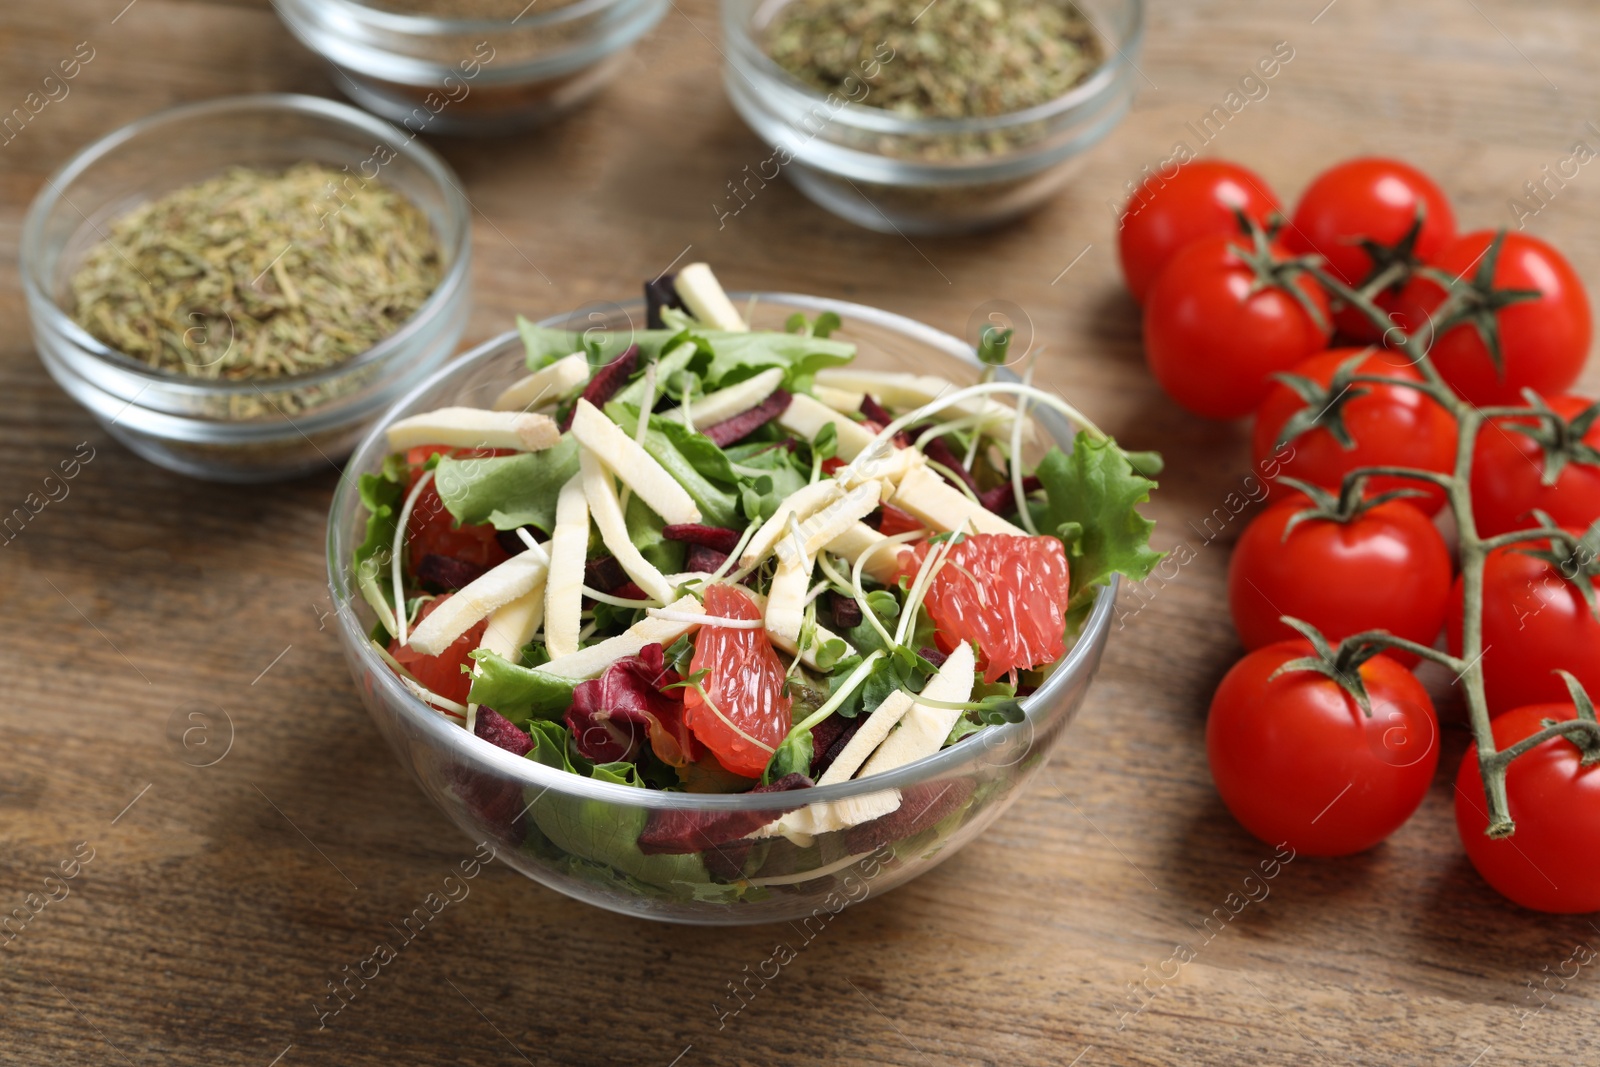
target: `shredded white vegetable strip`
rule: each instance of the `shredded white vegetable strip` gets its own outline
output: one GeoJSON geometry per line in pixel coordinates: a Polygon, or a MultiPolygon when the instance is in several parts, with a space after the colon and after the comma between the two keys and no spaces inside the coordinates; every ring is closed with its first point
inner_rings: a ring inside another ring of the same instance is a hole
{"type": "MultiPolygon", "coordinates": [[[[643,396],[640,403],[640,412],[634,436],[635,443],[642,449],[649,429],[649,416],[655,402],[657,363],[652,361],[646,367],[643,377],[643,396]]],[[[625,516],[631,498],[632,488],[626,481],[622,481],[619,497],[619,505],[625,516]]]]}
{"type": "Polygon", "coordinates": [[[760,619],[744,619],[673,611],[661,608],[650,608],[645,612],[649,617],[702,626],[713,626],[734,629],[762,629],[764,624],[760,619]]]}
{"type": "MultiPolygon", "coordinates": [[[[1012,425],[1010,470],[1013,493],[1022,526],[1032,535],[1037,536],[1039,532],[1027,504],[1022,467],[1020,460],[1022,431],[1027,409],[1027,396],[1019,395],[1017,402],[1017,415],[1012,425]]],[[[1031,359],[1024,372],[1023,385],[1030,388],[1036,364],[1031,359]]]]}
{"type": "Polygon", "coordinates": [[[399,517],[393,545],[391,565],[395,598],[397,628],[395,635],[401,647],[408,644],[408,613],[404,593],[402,560],[405,536],[411,514],[421,493],[432,480],[434,471],[428,470],[420,477],[405,501],[399,517]]]}
{"type": "Polygon", "coordinates": [[[659,608],[664,606],[663,602],[652,599],[635,599],[619,597],[596,590],[585,584],[581,586],[583,595],[598,602],[618,607],[630,608],[659,608]]]}

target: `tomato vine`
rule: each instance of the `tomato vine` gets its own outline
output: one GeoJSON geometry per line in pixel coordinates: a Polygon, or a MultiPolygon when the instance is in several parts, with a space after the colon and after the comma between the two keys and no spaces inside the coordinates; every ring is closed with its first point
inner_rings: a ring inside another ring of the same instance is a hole
{"type": "MultiPolygon", "coordinates": [[[[1488,808],[1487,836],[1501,839],[1515,832],[1506,792],[1506,772],[1511,760],[1553,738],[1564,737],[1580,749],[1584,767],[1600,763],[1600,726],[1593,704],[1576,679],[1562,671],[1572,696],[1577,717],[1562,721],[1546,720],[1539,731],[1502,750],[1496,747],[1486,698],[1482,660],[1484,573],[1488,553],[1505,546],[1545,542],[1556,552],[1581,561],[1591,552],[1578,535],[1549,523],[1487,537],[1480,535],[1474,513],[1471,484],[1477,437],[1491,418],[1526,418],[1558,435],[1567,427],[1552,425],[1561,418],[1528,389],[1529,404],[1480,407],[1457,395],[1429,357],[1433,341],[1459,326],[1478,330],[1491,354],[1498,352],[1496,315],[1502,308],[1539,295],[1531,291],[1492,288],[1491,278],[1506,232],[1497,233],[1470,282],[1396,256],[1358,289],[1345,284],[1311,256],[1296,261],[1293,267],[1313,277],[1327,292],[1370,322],[1387,345],[1403,354],[1421,376],[1416,380],[1361,373],[1349,374],[1348,382],[1414,389],[1430,398],[1455,417],[1457,435],[1454,468],[1447,473],[1400,466],[1372,465],[1349,470],[1344,477],[1345,494],[1359,491],[1360,480],[1377,477],[1401,478],[1429,483],[1443,490],[1456,521],[1463,592],[1460,654],[1453,654],[1376,629],[1347,637],[1326,654],[1327,668],[1301,663],[1290,669],[1324,669],[1344,675],[1370,651],[1401,649],[1440,664],[1462,681],[1488,808]],[[1378,294],[1410,276],[1423,276],[1444,288],[1448,296],[1423,325],[1408,331],[1375,301],[1378,294]]],[[[1259,226],[1241,218],[1256,243],[1261,241],[1259,226]]],[[[1286,617],[1283,621],[1303,631],[1306,624],[1286,617]]],[[[1582,566],[1572,580],[1587,581],[1582,566]]]]}

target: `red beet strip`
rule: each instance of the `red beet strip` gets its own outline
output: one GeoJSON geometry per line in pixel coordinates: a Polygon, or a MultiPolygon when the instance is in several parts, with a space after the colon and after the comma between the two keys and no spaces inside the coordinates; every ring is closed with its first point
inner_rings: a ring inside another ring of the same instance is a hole
{"type": "Polygon", "coordinates": [[[732,552],[737,545],[742,532],[736,530],[694,523],[687,524],[669,524],[664,527],[662,533],[666,539],[684,542],[709,548],[726,554],[732,552]]]}
{"type": "MultiPolygon", "coordinates": [[[[997,514],[1006,515],[1015,512],[1014,490],[1011,483],[1007,482],[980,494],[978,498],[985,508],[997,514]]],[[[1037,477],[1029,476],[1023,479],[1023,490],[1025,495],[1039,490],[1043,485],[1037,477]]]]}
{"type": "MultiPolygon", "coordinates": [[[[613,360],[595,372],[580,397],[597,407],[601,407],[620,390],[637,367],[640,353],[639,347],[635,344],[627,347],[613,360]]],[[[569,428],[573,417],[570,410],[560,427],[563,432],[569,428]]]]}
{"type": "Polygon", "coordinates": [[[607,556],[587,561],[585,565],[585,582],[590,588],[603,592],[612,592],[631,580],[615,557],[607,556]]]}
{"type": "Polygon", "coordinates": [[[715,574],[729,558],[729,554],[701,544],[691,543],[688,548],[685,566],[688,572],[715,574]]]}
{"type": "Polygon", "coordinates": [[[702,429],[701,433],[720,447],[725,447],[737,442],[778,417],[786,410],[792,399],[791,394],[779,388],[759,405],[702,429]]]}
{"type": "MultiPolygon", "coordinates": [[[[858,410],[868,421],[875,424],[878,430],[885,428],[893,421],[894,416],[873,397],[869,394],[864,394],[858,410]]],[[[895,434],[894,443],[900,447],[909,447],[912,442],[905,431],[895,434]]]]}
{"type": "Polygon", "coordinates": [[[974,494],[978,493],[977,483],[948,443],[942,438],[937,437],[928,441],[923,448],[924,456],[948,469],[940,472],[950,481],[952,474],[958,477],[974,494]]]}

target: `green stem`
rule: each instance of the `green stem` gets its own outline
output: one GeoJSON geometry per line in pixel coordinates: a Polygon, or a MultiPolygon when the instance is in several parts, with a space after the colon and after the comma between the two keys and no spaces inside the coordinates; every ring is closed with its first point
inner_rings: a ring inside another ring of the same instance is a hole
{"type": "Polygon", "coordinates": [[[1514,544],[1546,540],[1557,542],[1570,551],[1576,551],[1579,539],[1566,530],[1555,528],[1534,528],[1510,532],[1485,539],[1482,543],[1485,553],[1514,544]]]}
{"type": "MultiPolygon", "coordinates": [[[[1463,590],[1461,651],[1456,664],[1465,692],[1469,719],[1477,744],[1480,771],[1489,808],[1487,834],[1494,839],[1514,833],[1505,786],[1506,758],[1496,750],[1485,696],[1482,660],[1483,589],[1487,542],[1479,535],[1472,505],[1470,486],[1476,440],[1486,418],[1484,412],[1456,396],[1428,356],[1429,339],[1399,329],[1366,293],[1355,291],[1322,269],[1313,267],[1309,271],[1333,294],[1361,311],[1389,342],[1400,349],[1432,388],[1426,391],[1455,417],[1457,425],[1457,447],[1451,476],[1436,478],[1445,492],[1458,528],[1463,590]]],[[[1461,292],[1451,288],[1432,321],[1446,321],[1468,301],[1461,292]]],[[[1375,468],[1371,471],[1398,474],[1400,469],[1375,468]]],[[[1414,477],[1424,472],[1408,472],[1414,477]]]]}
{"type": "Polygon", "coordinates": [[[1454,480],[1453,476],[1434,471],[1394,466],[1375,465],[1356,468],[1346,473],[1345,480],[1361,477],[1369,478],[1382,476],[1403,478],[1427,482],[1448,490],[1454,480]]]}
{"type": "Polygon", "coordinates": [[[1505,768],[1513,759],[1555,737],[1575,738],[1574,743],[1583,752],[1582,765],[1588,766],[1600,761],[1600,724],[1590,719],[1579,718],[1551,723],[1536,733],[1495,754],[1493,760],[1503,774],[1505,768]],[[1578,735],[1588,735],[1584,739],[1578,735]]]}
{"type": "Polygon", "coordinates": [[[1417,642],[1399,637],[1385,630],[1369,630],[1341,639],[1340,646],[1368,645],[1402,650],[1439,664],[1447,669],[1459,674],[1466,666],[1465,661],[1448,653],[1417,642]]]}

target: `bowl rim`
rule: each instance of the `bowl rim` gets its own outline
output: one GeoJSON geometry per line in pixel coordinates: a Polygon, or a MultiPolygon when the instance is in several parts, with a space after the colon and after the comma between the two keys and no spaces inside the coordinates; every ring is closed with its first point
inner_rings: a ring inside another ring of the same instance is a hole
{"type": "Polygon", "coordinates": [[[263,93],[221,97],[162,109],[122,126],[82,147],[51,173],[32,202],[24,219],[19,248],[19,267],[31,314],[50,318],[52,328],[83,353],[170,395],[225,397],[282,392],[330,383],[372,364],[381,364],[403,347],[448,305],[457,291],[469,282],[471,263],[471,205],[449,165],[427,145],[368,112],[340,102],[307,94],[263,93]],[[223,113],[278,112],[324,118],[380,140],[386,148],[418,165],[441,192],[448,221],[458,236],[448,248],[441,237],[441,253],[450,254],[450,264],[428,297],[399,328],[369,348],[333,366],[300,374],[267,379],[217,380],[191,378],[160,370],[97,340],[65,312],[39,276],[39,254],[46,215],[60,200],[77,210],[66,197],[65,188],[127,142],[170,126],[223,113]]]}
{"type": "Polygon", "coordinates": [[[531,1],[520,15],[510,19],[492,18],[450,17],[386,10],[360,0],[319,0],[323,4],[339,10],[348,17],[381,28],[419,38],[430,36],[513,31],[518,32],[547,29],[637,0],[579,0],[561,7],[536,13],[524,19],[528,9],[534,7],[538,0],[531,1]]]}
{"type": "MultiPolygon", "coordinates": [[[[1093,101],[1112,89],[1133,63],[1131,56],[1140,49],[1145,29],[1145,0],[1126,0],[1133,17],[1125,41],[1115,42],[1090,20],[1096,33],[1111,49],[1090,75],[1059,96],[1026,109],[994,115],[957,118],[912,117],[850,101],[835,109],[829,99],[838,95],[824,93],[797,78],[768,55],[743,20],[734,17],[732,5],[723,3],[723,27],[730,46],[724,57],[728,70],[760,89],[749,73],[760,74],[767,87],[789,97],[792,104],[810,112],[819,107],[830,110],[827,121],[881,134],[936,136],[991,133],[1053,119],[1093,101]],[[750,60],[754,66],[747,71],[740,60],[750,60]]],[[[751,15],[790,1],[763,0],[751,15]]]]}
{"type": "MultiPolygon", "coordinates": [[[[381,415],[346,464],[330,506],[326,545],[330,597],[346,649],[383,692],[378,698],[389,708],[399,708],[406,724],[443,748],[461,765],[484,764],[526,788],[538,787],[567,796],[659,810],[726,811],[769,811],[911,787],[950,772],[975,758],[987,745],[972,738],[1008,738],[1037,726],[1041,708],[1048,707],[1085,670],[1091,668],[1109,639],[1111,618],[1120,582],[1116,575],[1101,589],[1078,637],[1040,688],[1020,701],[1026,717],[1022,722],[985,727],[961,743],[888,772],[836,784],[776,793],[708,794],[676,793],[607,783],[546,766],[483,741],[452,722],[411,693],[374,652],[353,611],[354,593],[346,580],[348,547],[338,520],[359,482],[358,465],[380,447],[386,426],[417,399],[469,365],[486,361],[521,344],[520,331],[510,330],[484,342],[429,376],[381,415]]],[[[787,292],[737,291],[728,293],[734,301],[770,301],[815,311],[834,311],[848,323],[851,318],[891,330],[931,346],[973,367],[981,366],[972,348],[958,338],[908,317],[853,302],[787,292]]],[[[1058,444],[1071,444],[1061,428],[1066,421],[1039,415],[1058,444]]],[[[540,326],[559,327],[572,321],[576,311],[539,319],[540,326]]],[[[627,311],[644,306],[641,299],[621,304],[601,302],[627,311]]]]}

